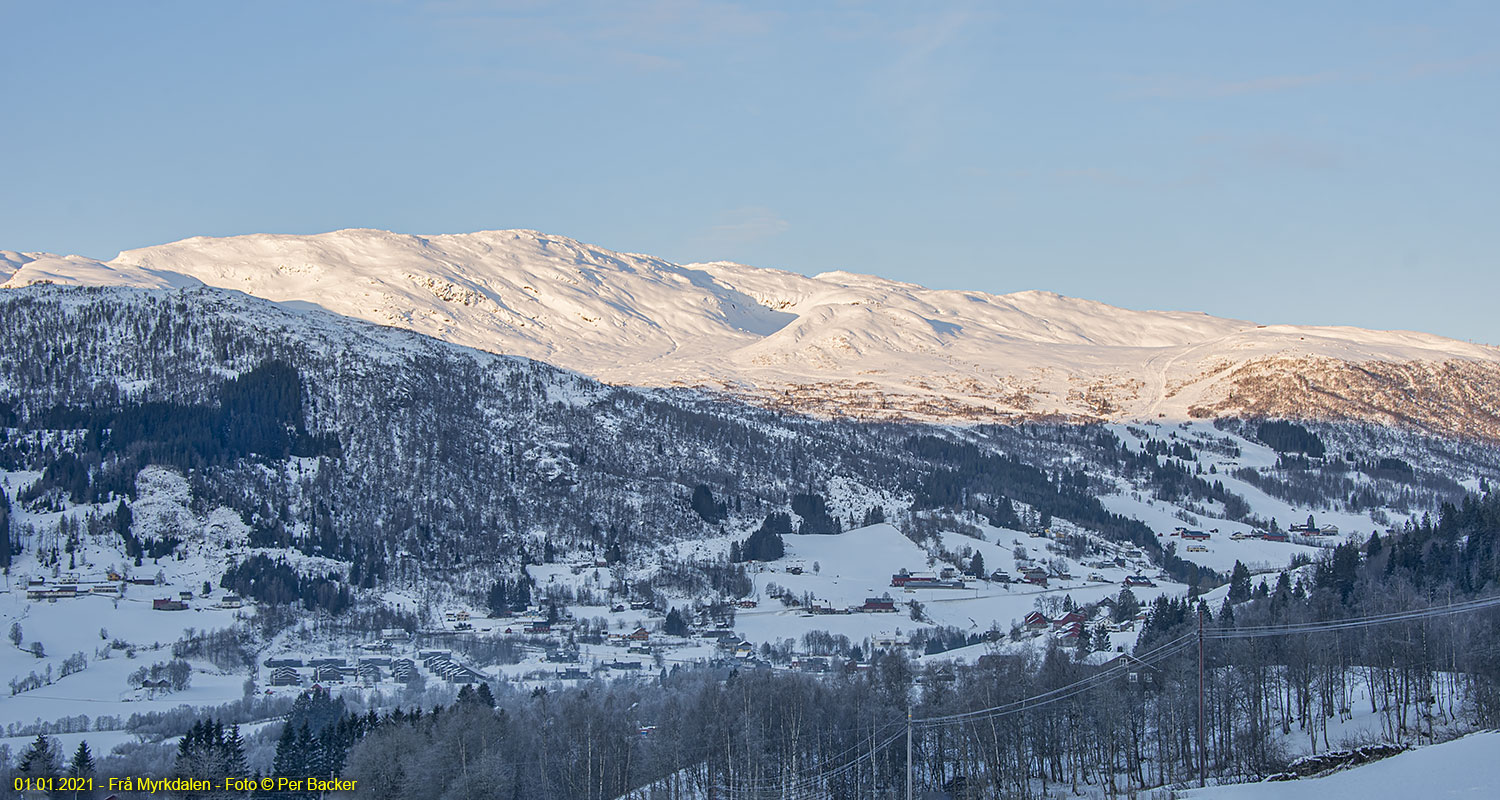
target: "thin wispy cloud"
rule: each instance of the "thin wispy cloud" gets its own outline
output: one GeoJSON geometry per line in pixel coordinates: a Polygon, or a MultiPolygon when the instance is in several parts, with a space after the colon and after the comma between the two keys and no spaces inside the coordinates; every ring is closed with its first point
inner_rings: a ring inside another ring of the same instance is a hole
{"type": "Polygon", "coordinates": [[[622,73],[654,73],[684,68],[697,56],[712,50],[718,58],[771,32],[779,13],[741,4],[708,0],[635,0],[631,2],[585,2],[570,4],[524,0],[434,0],[420,6],[420,16],[457,58],[503,68],[491,74],[503,82],[515,67],[525,74],[542,74],[550,84],[595,81],[622,73]]]}
{"type": "Polygon", "coordinates": [[[1173,183],[1179,186],[1217,185],[1242,173],[1248,168],[1258,173],[1269,172],[1314,174],[1346,171],[1358,158],[1349,146],[1319,138],[1291,133],[1276,133],[1210,132],[1189,139],[1194,156],[1188,161],[1192,166],[1188,173],[1173,183]]]}
{"type": "Polygon", "coordinates": [[[912,154],[928,153],[938,146],[949,109],[961,94],[957,85],[962,77],[954,72],[959,68],[944,58],[945,53],[957,45],[965,30],[974,21],[974,14],[967,8],[953,8],[923,24],[896,33],[897,49],[895,58],[886,69],[875,75],[872,84],[873,97],[901,127],[906,148],[912,154]]]}
{"type": "Polygon", "coordinates": [[[1406,71],[1407,77],[1422,78],[1436,76],[1456,75],[1500,68],[1500,51],[1492,51],[1461,58],[1421,62],[1410,65],[1406,71]]]}
{"type": "Polygon", "coordinates": [[[1273,75],[1236,79],[1217,79],[1175,75],[1159,76],[1122,76],[1122,80],[1130,85],[1121,93],[1125,98],[1189,100],[1229,98],[1244,96],[1281,93],[1347,84],[1445,77],[1500,68],[1500,51],[1488,51],[1463,57],[1390,64],[1378,69],[1365,71],[1349,70],[1333,70],[1310,73],[1273,75]]]}
{"type": "Polygon", "coordinates": [[[1124,187],[1138,186],[1142,185],[1142,181],[1114,169],[1098,167],[1071,167],[1056,170],[1052,176],[1065,181],[1085,183],[1101,186],[1124,187]]]}
{"type": "Polygon", "coordinates": [[[742,245],[766,239],[783,233],[790,228],[790,223],[768,208],[760,206],[746,206],[720,214],[720,221],[709,229],[707,239],[720,243],[742,245]]]}
{"type": "Polygon", "coordinates": [[[423,4],[423,16],[449,28],[466,31],[499,42],[573,42],[581,45],[654,46],[711,46],[735,39],[768,34],[778,14],[736,3],[707,0],[636,0],[632,2],[589,2],[566,4],[528,0],[442,0],[423,4]]]}
{"type": "Polygon", "coordinates": [[[1208,99],[1283,92],[1333,84],[1353,79],[1348,75],[1331,71],[1306,74],[1275,75],[1233,80],[1220,80],[1172,76],[1148,78],[1132,77],[1125,79],[1136,84],[1125,92],[1125,97],[1168,99],[1208,99]]]}
{"type": "Polygon", "coordinates": [[[749,259],[748,248],[782,235],[791,229],[791,224],[778,213],[766,206],[749,205],[718,212],[713,224],[685,241],[685,251],[691,259],[706,260],[749,259]]]}
{"type": "Polygon", "coordinates": [[[1323,142],[1291,136],[1271,136],[1254,138],[1237,143],[1239,150],[1252,160],[1266,165],[1301,171],[1332,171],[1340,169],[1344,166],[1346,156],[1343,149],[1323,142]]]}

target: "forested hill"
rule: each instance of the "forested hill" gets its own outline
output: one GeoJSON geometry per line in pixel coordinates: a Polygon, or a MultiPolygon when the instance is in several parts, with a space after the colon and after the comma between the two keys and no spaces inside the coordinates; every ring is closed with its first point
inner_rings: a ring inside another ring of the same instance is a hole
{"type": "MultiPolygon", "coordinates": [[[[1437,514],[1384,535],[1373,534],[1363,543],[1350,541],[1335,546],[1300,572],[1288,571],[1256,583],[1242,566],[1233,570],[1221,604],[1202,604],[1209,625],[1230,630],[1246,626],[1355,619],[1391,611],[1427,609],[1500,596],[1500,493],[1467,496],[1460,504],[1444,503],[1437,514]]],[[[1435,631],[1423,632],[1423,648],[1448,648],[1500,677],[1500,628],[1465,623],[1463,640],[1438,643],[1435,631]]],[[[1138,645],[1145,649],[1188,632],[1196,623],[1191,600],[1157,597],[1138,645]]],[[[1487,699],[1500,704],[1500,695],[1487,699]]]]}
{"type": "MultiPolygon", "coordinates": [[[[685,391],[617,389],[539,362],[478,352],[415,334],[312,311],[303,312],[220,289],[167,291],[36,286],[0,293],[0,407],[15,431],[0,449],[4,469],[43,472],[21,502],[108,502],[132,493],[135,473],[148,464],[165,464],[188,474],[197,504],[237,511],[250,528],[252,545],[289,547],[349,563],[359,584],[446,574],[475,584],[462,587],[482,596],[492,577],[532,560],[569,552],[641,560],[666,543],[755,528],[772,512],[789,510],[796,494],[816,498],[824,512],[803,519],[803,528],[845,526],[865,517],[880,498],[915,497],[927,510],[972,511],[1007,520],[1021,507],[1161,551],[1149,528],[1104,511],[1097,501],[1098,480],[1058,467],[1077,447],[1117,455],[1106,432],[1084,428],[994,429],[951,448],[938,444],[953,433],[936,427],[822,421],[713,400],[685,391]],[[858,488],[833,499],[831,485],[858,488]]],[[[1171,562],[1188,579],[1199,577],[1194,565],[1171,562]]]]}

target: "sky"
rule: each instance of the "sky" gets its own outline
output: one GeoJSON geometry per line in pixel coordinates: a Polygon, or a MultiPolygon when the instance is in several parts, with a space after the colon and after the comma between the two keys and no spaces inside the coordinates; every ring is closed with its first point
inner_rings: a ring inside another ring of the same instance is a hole
{"type": "Polygon", "coordinates": [[[680,262],[727,260],[812,274],[841,269],[945,288],[1005,292],[1042,289],[1133,308],[1201,311],[1264,323],[1332,324],[1424,331],[1500,345],[1500,2],[1470,2],[1190,2],[715,2],[695,0],[166,3],[0,1],[0,249],[113,257],[118,251],[190,237],[371,227],[421,235],[523,227],[680,262]]]}

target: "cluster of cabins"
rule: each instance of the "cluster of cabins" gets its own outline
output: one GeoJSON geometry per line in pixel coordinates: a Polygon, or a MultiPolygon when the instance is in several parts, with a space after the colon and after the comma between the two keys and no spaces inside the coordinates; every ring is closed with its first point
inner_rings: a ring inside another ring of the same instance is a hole
{"type": "Polygon", "coordinates": [[[28,579],[26,585],[26,596],[28,600],[45,600],[52,601],[90,596],[122,597],[126,584],[154,586],[157,582],[154,578],[146,579],[127,579],[115,572],[111,571],[102,578],[97,577],[87,578],[74,574],[65,574],[50,581],[43,577],[33,577],[28,579]]]}
{"type": "Polygon", "coordinates": [[[708,637],[717,639],[716,648],[727,656],[739,659],[748,659],[753,657],[755,648],[753,644],[730,631],[709,631],[708,637]]]}
{"type": "Polygon", "coordinates": [[[892,576],[890,586],[909,590],[922,589],[966,589],[965,583],[952,568],[946,568],[938,575],[928,575],[912,574],[904,570],[892,576]]]}
{"type": "MultiPolygon", "coordinates": [[[[1286,530],[1259,530],[1248,532],[1235,532],[1229,536],[1234,540],[1257,539],[1274,542],[1289,542],[1292,536],[1337,536],[1341,530],[1335,525],[1329,524],[1318,526],[1310,521],[1306,523],[1292,525],[1286,530]]],[[[1170,535],[1191,542],[1209,541],[1217,530],[1205,531],[1178,527],[1170,535]]],[[[1187,549],[1193,550],[1195,546],[1190,544],[1187,549]]]]}
{"type": "Polygon", "coordinates": [[[815,601],[803,609],[807,614],[816,615],[846,615],[858,613],[893,613],[897,611],[895,600],[887,595],[880,597],[868,597],[861,605],[844,607],[838,607],[824,604],[815,601]]]}
{"type": "MultiPolygon", "coordinates": [[[[1076,611],[1071,611],[1056,619],[1050,619],[1040,611],[1032,611],[1023,619],[1022,628],[1034,636],[1038,636],[1049,632],[1062,645],[1067,646],[1076,644],[1083,633],[1083,626],[1089,621],[1084,615],[1076,611]]],[[[1102,627],[1111,632],[1117,632],[1134,630],[1138,621],[1145,617],[1143,612],[1135,618],[1124,620],[1117,623],[1109,621],[1102,623],[1102,627]]]]}
{"type": "Polygon", "coordinates": [[[483,674],[454,660],[451,651],[443,650],[424,650],[419,653],[425,668],[430,672],[452,683],[481,683],[488,679],[483,674]]]}
{"type": "MultiPolygon", "coordinates": [[[[111,570],[104,578],[85,578],[72,574],[61,576],[50,581],[40,577],[28,578],[25,589],[27,600],[44,600],[52,602],[90,596],[100,596],[118,599],[123,597],[127,586],[131,585],[155,587],[159,585],[155,578],[126,578],[111,570]]],[[[169,597],[152,599],[152,609],[159,611],[174,611],[187,610],[194,594],[190,591],[181,591],[176,598],[169,597]]],[[[221,608],[232,609],[243,607],[243,599],[231,594],[223,597],[217,605],[221,608]]]]}
{"type": "Polygon", "coordinates": [[[1304,524],[1295,524],[1290,526],[1288,530],[1290,534],[1309,536],[1337,536],[1339,533],[1339,527],[1331,524],[1327,524],[1320,527],[1311,522],[1304,524]]]}
{"type": "MultiPolygon", "coordinates": [[[[410,681],[415,676],[416,666],[412,659],[383,657],[361,657],[352,661],[337,657],[323,657],[305,661],[297,658],[271,658],[262,663],[270,669],[269,686],[300,686],[309,681],[314,684],[325,685],[354,681],[376,683],[382,680],[387,671],[395,681],[402,683],[410,681]]],[[[429,650],[418,653],[427,672],[453,683],[475,683],[487,680],[483,674],[454,660],[449,650],[429,650]]]]}
{"type": "MultiPolygon", "coordinates": [[[[189,609],[189,601],[193,599],[193,594],[189,591],[181,591],[176,599],[170,598],[158,598],[153,600],[153,610],[164,611],[180,611],[189,609]]],[[[236,609],[243,607],[243,600],[236,595],[226,595],[218,602],[217,607],[227,609],[236,609]]]]}
{"type": "Polygon", "coordinates": [[[1038,566],[1030,566],[1020,569],[1020,581],[1022,582],[1046,588],[1050,579],[1067,580],[1072,578],[1067,571],[1051,572],[1038,566]]]}
{"type": "MultiPolygon", "coordinates": [[[[765,662],[755,656],[755,646],[750,642],[732,633],[724,632],[724,636],[718,637],[717,647],[727,661],[720,663],[739,663],[770,668],[769,662],[765,662]]],[[[831,668],[830,659],[819,656],[800,656],[792,659],[789,665],[790,669],[816,674],[827,673],[831,668]]]]}
{"type": "Polygon", "coordinates": [[[322,685],[341,683],[351,680],[374,683],[382,679],[384,670],[389,670],[398,681],[403,680],[401,673],[404,667],[406,677],[410,678],[412,662],[406,659],[394,661],[389,658],[362,658],[351,664],[347,659],[334,657],[323,657],[304,662],[296,658],[267,659],[263,664],[271,670],[268,681],[270,686],[303,686],[305,675],[313,684],[322,685]]]}
{"type": "Polygon", "coordinates": [[[630,648],[644,647],[650,643],[650,633],[643,627],[638,626],[631,633],[613,633],[608,635],[608,641],[611,645],[630,648]]]}
{"type": "Polygon", "coordinates": [[[65,582],[49,583],[42,579],[30,579],[26,587],[26,599],[31,600],[43,600],[54,601],[89,596],[103,596],[115,598],[121,597],[123,593],[123,586],[121,582],[65,582]]]}
{"type": "MultiPolygon", "coordinates": [[[[904,570],[892,576],[890,585],[910,591],[920,589],[967,589],[964,579],[953,568],[945,568],[937,575],[914,574],[904,570]]],[[[1021,582],[1046,588],[1050,580],[1071,580],[1073,576],[1066,570],[1051,570],[1035,565],[1019,566],[1019,577],[1015,578],[1001,570],[995,570],[988,576],[990,581],[1005,584],[1021,582]]],[[[865,608],[860,610],[877,610],[865,608]]]]}

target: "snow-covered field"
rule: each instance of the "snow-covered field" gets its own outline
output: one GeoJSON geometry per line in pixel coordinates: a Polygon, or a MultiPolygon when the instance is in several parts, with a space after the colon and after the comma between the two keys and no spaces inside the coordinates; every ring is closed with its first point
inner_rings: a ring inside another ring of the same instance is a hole
{"type": "MultiPolygon", "coordinates": [[[[128,718],[131,714],[167,710],[181,705],[214,706],[241,698],[247,673],[228,671],[194,658],[189,687],[176,691],[133,688],[126,680],[134,671],[173,660],[172,644],[190,633],[202,633],[230,628],[251,610],[219,607],[225,592],[217,586],[226,565],[226,548],[234,547],[244,533],[238,515],[212,513],[200,520],[189,511],[190,491],[179,474],[151,467],[140,474],[135,513],[138,533],[151,537],[170,529],[193,532],[175,558],[146,559],[139,568],[126,558],[113,531],[87,535],[85,516],[106,510],[82,504],[61,512],[29,513],[13,505],[16,526],[30,526],[39,538],[51,536],[65,517],[81,529],[76,551],[62,554],[56,569],[38,564],[36,542],[16,559],[0,590],[0,677],[13,685],[34,674],[43,680],[41,687],[0,691],[0,734],[10,727],[87,715],[92,726],[101,716],[128,718]],[[66,579],[76,579],[86,594],[64,599],[28,599],[28,580],[43,580],[50,586],[68,585],[66,579]],[[186,602],[184,610],[156,611],[152,603],[160,598],[186,602]],[[120,597],[86,593],[92,585],[124,586],[120,597]],[[81,654],[85,668],[64,677],[64,662],[81,654]],[[159,583],[144,586],[107,578],[110,573],[159,583]],[[10,637],[19,633],[19,647],[10,637]]],[[[17,487],[35,479],[35,473],[2,473],[0,479],[13,497],[17,487]]]]}
{"type": "MultiPolygon", "coordinates": [[[[1069,596],[1079,605],[1119,594],[1126,569],[1094,570],[1067,559],[1073,580],[1051,581],[1046,589],[1022,583],[1003,584],[969,579],[965,589],[903,589],[890,586],[892,576],[903,568],[915,574],[932,570],[927,553],[889,524],[881,524],[830,536],[787,536],[787,557],[755,575],[757,609],[739,612],[735,629],[755,642],[798,638],[815,629],[846,635],[856,643],[869,637],[908,633],[917,627],[905,607],[910,600],[920,603],[930,623],[978,633],[996,627],[1003,633],[1037,607],[1039,598],[1069,596]],[[834,609],[862,605],[866,599],[888,594],[896,601],[898,613],[864,613],[848,615],[812,615],[799,608],[783,609],[765,593],[772,583],[799,597],[806,593],[834,609]],[[1100,571],[1108,582],[1087,581],[1084,575],[1100,571]],[[800,576],[785,570],[800,566],[800,576]]],[[[983,540],[952,533],[941,534],[943,546],[954,553],[968,547],[982,554],[987,570],[1001,569],[1014,577],[1018,572],[1012,551],[1019,545],[1044,563],[1058,557],[1045,552],[1046,540],[1003,529],[985,528],[983,540]]],[[[1132,590],[1143,603],[1163,592],[1184,593],[1185,587],[1162,582],[1157,588],[1140,587],[1132,590]]]]}

